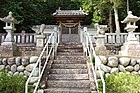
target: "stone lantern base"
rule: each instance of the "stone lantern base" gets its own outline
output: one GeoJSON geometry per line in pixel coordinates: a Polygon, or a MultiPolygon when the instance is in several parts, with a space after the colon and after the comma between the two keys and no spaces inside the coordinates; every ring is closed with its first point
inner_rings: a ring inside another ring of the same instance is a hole
{"type": "Polygon", "coordinates": [[[3,42],[0,47],[1,48],[1,52],[0,56],[3,57],[12,57],[16,55],[17,55],[17,47],[15,42],[3,42]]]}
{"type": "Polygon", "coordinates": [[[103,35],[100,35],[96,36],[96,45],[95,50],[97,55],[109,55],[110,53],[110,51],[106,49],[106,47],[104,45],[104,40],[105,36],[103,35]]]}
{"type": "Polygon", "coordinates": [[[121,52],[120,50],[119,55],[123,56],[127,56],[140,57],[140,45],[138,41],[132,42],[128,41],[130,42],[123,43],[125,44],[121,47],[121,52]]]}
{"type": "Polygon", "coordinates": [[[45,35],[41,35],[43,34],[39,35],[36,35],[36,49],[38,50],[42,50],[44,46],[45,42],[45,35]]]}
{"type": "Polygon", "coordinates": [[[106,55],[110,55],[112,53],[108,50],[107,50],[105,46],[101,46],[103,47],[95,47],[96,54],[99,55],[105,56],[106,55]]]}

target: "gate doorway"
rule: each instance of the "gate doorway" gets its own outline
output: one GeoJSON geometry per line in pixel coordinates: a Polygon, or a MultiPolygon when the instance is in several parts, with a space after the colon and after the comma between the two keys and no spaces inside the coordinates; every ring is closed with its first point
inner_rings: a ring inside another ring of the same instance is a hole
{"type": "Polygon", "coordinates": [[[80,10],[61,10],[60,8],[54,13],[53,14],[53,15],[55,18],[57,22],[58,24],[59,22],[60,36],[59,34],[60,38],[60,42],[80,42],[80,27],[82,23],[83,23],[85,19],[87,14],[80,8],[80,10]]]}
{"type": "Polygon", "coordinates": [[[80,37],[79,33],[78,26],[74,27],[68,27],[62,26],[62,30],[60,31],[62,31],[61,36],[61,42],[80,42],[80,37]]]}

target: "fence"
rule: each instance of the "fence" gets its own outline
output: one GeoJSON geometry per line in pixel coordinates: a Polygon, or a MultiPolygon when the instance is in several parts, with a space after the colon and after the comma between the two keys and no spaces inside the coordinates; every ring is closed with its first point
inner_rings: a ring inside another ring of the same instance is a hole
{"type": "MultiPolygon", "coordinates": [[[[124,44],[127,39],[128,33],[118,33],[120,34],[114,33],[105,33],[105,41],[104,39],[105,45],[123,45],[123,42],[124,44]]],[[[94,34],[89,34],[91,39],[92,43],[95,44],[96,39],[94,34]]],[[[140,43],[140,33],[134,33],[134,34],[140,43]]]]}
{"type": "MultiPolygon", "coordinates": [[[[34,46],[36,43],[36,36],[35,38],[36,34],[37,33],[25,33],[25,31],[20,32],[22,33],[14,33],[14,39],[15,41],[18,46],[34,46]]],[[[3,41],[4,43],[4,39],[6,38],[7,33],[0,33],[0,45],[3,41]]],[[[45,43],[46,43],[48,38],[50,34],[51,33],[46,33],[45,36],[45,43]]]]}

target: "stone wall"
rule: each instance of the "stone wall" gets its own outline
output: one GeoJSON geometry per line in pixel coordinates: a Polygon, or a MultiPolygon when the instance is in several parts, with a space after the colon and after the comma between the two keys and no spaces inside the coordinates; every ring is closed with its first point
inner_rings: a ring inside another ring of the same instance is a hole
{"type": "MultiPolygon", "coordinates": [[[[6,69],[7,70],[9,75],[19,75],[17,74],[22,75],[23,75],[27,77],[29,76],[36,62],[37,62],[38,56],[26,57],[28,56],[24,57],[18,57],[4,58],[0,58],[0,71],[6,69]]],[[[34,76],[38,76],[38,67],[35,72],[37,73],[34,73],[34,76]]]]}
{"type": "MultiPolygon", "coordinates": [[[[103,61],[101,62],[102,64],[100,65],[103,75],[104,73],[106,77],[111,74],[116,72],[117,70],[120,74],[123,73],[125,70],[127,74],[134,73],[132,74],[136,74],[140,76],[140,58],[135,58],[123,57],[109,56],[111,57],[101,56],[100,55],[100,59],[103,61]]],[[[99,75],[99,71],[97,71],[97,77],[100,78],[99,75]]]]}

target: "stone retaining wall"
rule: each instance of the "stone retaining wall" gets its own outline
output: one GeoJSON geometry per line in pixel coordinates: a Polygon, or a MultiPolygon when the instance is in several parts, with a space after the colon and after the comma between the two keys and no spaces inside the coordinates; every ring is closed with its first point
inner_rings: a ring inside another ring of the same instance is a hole
{"type": "MultiPolygon", "coordinates": [[[[103,63],[99,66],[101,66],[101,69],[104,76],[104,73],[106,77],[111,74],[116,72],[117,70],[120,74],[123,73],[125,70],[127,74],[133,73],[134,74],[140,75],[140,58],[136,58],[122,57],[118,57],[112,56],[108,57],[104,56],[100,56],[100,59],[103,61],[100,63],[103,63]]],[[[97,71],[97,77],[100,78],[99,75],[99,71],[97,71]]]]}
{"type": "MultiPolygon", "coordinates": [[[[36,62],[37,62],[38,56],[26,57],[28,56],[24,57],[19,57],[5,58],[0,58],[0,71],[5,69],[8,70],[8,74],[11,75],[19,75],[17,74],[22,75],[23,75],[28,77],[30,74],[36,62]]],[[[38,76],[38,68],[37,68],[34,74],[34,76],[38,76]]]]}

